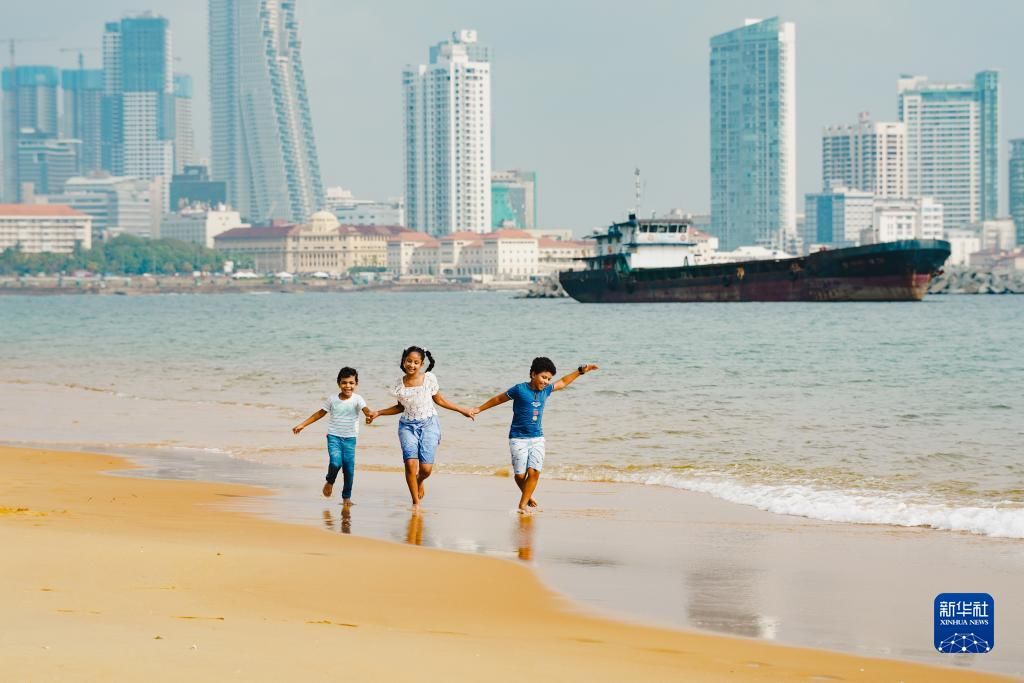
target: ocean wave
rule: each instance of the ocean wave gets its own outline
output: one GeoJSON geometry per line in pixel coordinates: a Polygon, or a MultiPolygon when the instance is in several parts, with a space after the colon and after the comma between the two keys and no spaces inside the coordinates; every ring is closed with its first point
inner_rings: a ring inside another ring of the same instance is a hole
{"type": "MultiPolygon", "coordinates": [[[[862,491],[848,491],[818,488],[806,485],[784,485],[749,484],[722,477],[702,476],[689,477],[666,471],[625,471],[605,470],[599,480],[669,487],[705,493],[729,502],[751,506],[769,512],[835,522],[921,527],[943,530],[966,532],[993,537],[1024,538],[1024,508],[1010,503],[993,504],[989,506],[953,505],[916,501],[897,494],[862,491]]],[[[595,480],[593,473],[552,468],[544,473],[554,478],[576,481],[595,480]]]]}

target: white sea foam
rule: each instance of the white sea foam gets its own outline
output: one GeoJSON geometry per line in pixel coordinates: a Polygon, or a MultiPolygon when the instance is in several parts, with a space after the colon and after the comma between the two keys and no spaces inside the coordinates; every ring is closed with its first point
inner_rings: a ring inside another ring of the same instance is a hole
{"type": "MultiPolygon", "coordinates": [[[[603,480],[671,487],[705,493],[730,502],[752,506],[769,512],[837,522],[892,525],[910,527],[927,527],[940,530],[963,531],[992,537],[1024,538],[1024,508],[993,504],[989,507],[948,505],[916,501],[893,493],[823,489],[805,485],[784,485],[750,484],[723,477],[707,476],[684,476],[667,471],[625,472],[605,471],[603,480]]],[[[586,480],[591,478],[583,472],[550,472],[554,477],[572,480],[586,480]]]]}

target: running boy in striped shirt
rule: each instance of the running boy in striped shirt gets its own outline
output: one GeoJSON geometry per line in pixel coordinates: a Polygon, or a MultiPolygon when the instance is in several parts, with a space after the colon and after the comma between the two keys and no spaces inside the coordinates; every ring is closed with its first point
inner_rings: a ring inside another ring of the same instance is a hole
{"type": "Polygon", "coordinates": [[[355,460],[355,452],[360,420],[360,411],[369,419],[370,412],[364,399],[354,392],[358,384],[358,371],[350,367],[342,367],[337,376],[339,393],[329,395],[325,400],[322,408],[314,413],[303,422],[292,429],[294,434],[299,434],[304,428],[327,415],[330,416],[327,432],[327,444],[329,459],[328,470],[322,492],[325,497],[330,497],[339,471],[343,473],[343,486],[342,497],[344,506],[352,505],[351,499],[354,476],[355,460]]]}

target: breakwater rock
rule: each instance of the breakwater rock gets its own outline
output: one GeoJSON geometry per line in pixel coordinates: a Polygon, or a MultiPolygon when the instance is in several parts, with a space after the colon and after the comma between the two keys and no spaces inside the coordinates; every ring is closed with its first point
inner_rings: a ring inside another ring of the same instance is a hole
{"type": "Polygon", "coordinates": [[[997,272],[966,268],[950,268],[932,280],[929,287],[929,294],[935,295],[946,294],[1024,294],[1024,271],[1007,271],[997,272]]]}
{"type": "Polygon", "coordinates": [[[557,277],[549,277],[531,283],[527,291],[515,298],[561,298],[569,296],[562,287],[557,277]]]}

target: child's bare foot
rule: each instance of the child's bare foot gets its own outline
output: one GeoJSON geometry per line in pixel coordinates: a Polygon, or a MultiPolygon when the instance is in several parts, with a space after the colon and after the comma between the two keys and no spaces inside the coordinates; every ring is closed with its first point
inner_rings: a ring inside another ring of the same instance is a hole
{"type": "Polygon", "coordinates": [[[532,511],[530,510],[526,507],[521,506],[517,508],[517,513],[523,515],[527,515],[532,514],[532,511]]]}
{"type": "Polygon", "coordinates": [[[343,499],[342,505],[345,507],[349,507],[353,505],[355,505],[356,504],[350,500],[352,499],[343,499]]]}
{"type": "Polygon", "coordinates": [[[421,509],[420,505],[417,501],[417,503],[413,503],[411,507],[411,511],[415,514],[419,513],[421,509]]]}
{"type": "Polygon", "coordinates": [[[528,501],[527,505],[530,507],[537,508],[539,509],[539,505],[535,499],[532,498],[528,501]]]}
{"type": "Polygon", "coordinates": [[[333,484],[329,482],[326,482],[322,490],[324,496],[329,498],[332,494],[333,488],[333,484]]]}
{"type": "Polygon", "coordinates": [[[425,497],[425,490],[424,481],[420,481],[418,484],[418,495],[421,500],[425,497]]]}

